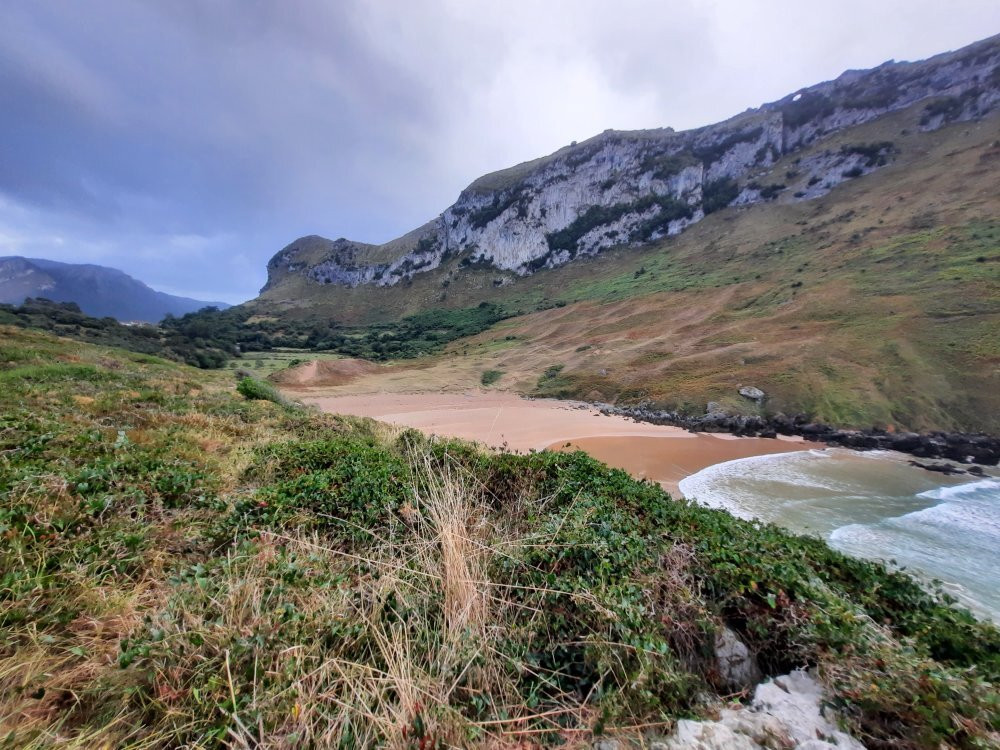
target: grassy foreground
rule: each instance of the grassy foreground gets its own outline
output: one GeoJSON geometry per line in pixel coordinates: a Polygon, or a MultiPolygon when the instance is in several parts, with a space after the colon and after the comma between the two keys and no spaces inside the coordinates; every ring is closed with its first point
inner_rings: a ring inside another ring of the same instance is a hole
{"type": "Polygon", "coordinates": [[[578,745],[603,732],[634,738],[668,730],[675,717],[708,714],[723,694],[713,655],[714,635],[724,623],[738,631],[769,675],[802,665],[815,666],[852,731],[872,748],[995,747],[1000,729],[1000,632],[928,593],[906,576],[842,556],[820,542],[673,500],[655,485],[638,482],[579,453],[491,454],[465,443],[427,440],[414,432],[240,397],[232,380],[142,355],[101,348],[13,328],[0,328],[0,747],[412,747],[578,745]]]}

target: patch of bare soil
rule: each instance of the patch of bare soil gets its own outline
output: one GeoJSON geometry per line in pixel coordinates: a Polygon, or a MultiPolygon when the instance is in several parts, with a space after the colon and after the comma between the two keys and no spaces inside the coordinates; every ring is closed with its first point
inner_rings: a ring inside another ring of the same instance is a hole
{"type": "Polygon", "coordinates": [[[281,387],[289,389],[303,389],[344,385],[362,376],[373,374],[379,369],[379,365],[360,359],[338,359],[336,360],[314,360],[301,365],[278,372],[271,376],[271,380],[281,387]]]}

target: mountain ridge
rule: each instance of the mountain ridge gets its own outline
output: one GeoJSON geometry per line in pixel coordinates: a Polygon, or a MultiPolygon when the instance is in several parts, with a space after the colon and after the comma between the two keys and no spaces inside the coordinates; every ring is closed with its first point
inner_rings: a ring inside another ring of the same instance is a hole
{"type": "Polygon", "coordinates": [[[481,176],[462,191],[457,201],[434,219],[395,240],[379,245],[308,235],[289,244],[268,261],[268,280],[261,292],[263,300],[281,300],[286,280],[297,276],[319,287],[396,286],[458,257],[465,268],[479,265],[502,272],[511,280],[621,246],[637,246],[678,234],[720,208],[781,200],[806,201],[826,194],[840,183],[863,176],[891,163],[895,155],[890,143],[858,143],[834,153],[821,154],[800,165],[796,175],[775,177],[770,171],[780,158],[848,129],[927,100],[919,128],[929,132],[948,124],[979,118],[1000,107],[1000,35],[919,62],[887,62],[870,70],[850,70],[833,80],[813,85],[715,124],[677,133],[669,128],[634,131],[608,131],[539,158],[481,176]]]}
{"type": "MultiPolygon", "coordinates": [[[[577,250],[571,261],[525,273],[499,268],[477,251],[442,253],[431,246],[425,266],[412,265],[391,284],[351,283],[377,266],[406,261],[406,243],[428,245],[441,217],[388,244],[363,246],[311,236],[272,258],[269,288],[217,322],[238,343],[280,336],[281,344],[394,362],[386,376],[368,376],[365,387],[413,391],[479,388],[485,372],[495,373],[488,386],[526,394],[586,400],[698,416],[710,402],[734,415],[808,414],[811,419],[844,428],[985,431],[1000,435],[1000,199],[996,186],[1000,154],[1000,37],[920,63],[884,65],[827,82],[770,105],[805,107],[815,115],[791,135],[810,141],[783,153],[766,152],[769,166],[735,180],[737,192],[718,191],[707,212],[704,191],[696,209],[708,215],[675,234],[651,230],[648,241],[599,246],[609,205],[583,206],[564,216],[571,223],[595,208],[590,229],[566,236],[567,225],[534,235],[577,250]],[[909,105],[887,112],[838,108],[837,97],[873,102],[887,90],[909,105]],[[761,389],[767,399],[754,404],[738,394],[744,385],[761,389]],[[329,247],[355,260],[337,265],[329,247]],[[495,320],[481,328],[484,304],[495,320]],[[920,98],[932,84],[935,96],[920,98]]],[[[632,169],[631,186],[609,185],[619,196],[642,181],[648,187],[657,166],[696,175],[702,186],[728,168],[752,161],[767,138],[784,148],[786,114],[754,111],[732,118],[713,138],[718,151],[645,168],[635,153],[617,152],[619,169],[632,169]],[[770,116],[776,127],[743,140],[770,116]]],[[[611,132],[557,152],[538,161],[485,175],[462,192],[491,210],[478,218],[507,251],[525,236],[524,216],[539,208],[535,194],[504,204],[519,180],[549,165],[566,171],[565,158],[625,137],[611,132]]],[[[646,201],[647,214],[611,217],[627,235],[678,203],[632,192],[631,199],[646,201]]],[[[577,201],[615,166],[590,155],[555,190],[584,179],[577,201]]],[[[628,134],[633,148],[690,136],[657,130],[628,134]]]]}
{"type": "Polygon", "coordinates": [[[228,308],[228,304],[220,302],[208,302],[169,294],[153,289],[141,281],[118,269],[96,264],[77,264],[20,256],[0,256],[0,303],[20,305],[29,297],[42,297],[57,302],[76,302],[84,313],[96,317],[112,317],[122,321],[158,322],[168,314],[181,315],[207,307],[228,308]]]}

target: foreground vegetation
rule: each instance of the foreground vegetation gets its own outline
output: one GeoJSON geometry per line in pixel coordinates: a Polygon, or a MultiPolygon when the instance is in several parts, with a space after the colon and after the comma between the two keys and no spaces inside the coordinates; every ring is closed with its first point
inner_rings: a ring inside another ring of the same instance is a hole
{"type": "Polygon", "coordinates": [[[0,686],[0,747],[350,747],[547,746],[607,733],[631,736],[668,730],[673,718],[707,713],[723,689],[713,656],[714,635],[726,623],[751,647],[767,675],[802,665],[814,666],[853,732],[871,748],[995,747],[1000,729],[1000,633],[896,572],[842,556],[817,541],[688,504],[578,453],[494,454],[460,442],[432,440],[370,421],[334,417],[268,401],[244,381],[240,395],[230,377],[7,327],[0,329],[0,686]]]}

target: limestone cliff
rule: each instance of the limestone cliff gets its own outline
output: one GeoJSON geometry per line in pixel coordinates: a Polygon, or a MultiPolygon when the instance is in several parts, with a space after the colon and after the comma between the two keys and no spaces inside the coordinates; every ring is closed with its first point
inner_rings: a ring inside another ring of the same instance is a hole
{"type": "Polygon", "coordinates": [[[481,177],[463,191],[456,202],[433,221],[383,246],[311,236],[294,241],[274,256],[268,264],[268,282],[263,291],[274,290],[289,276],[301,276],[315,284],[392,286],[441,265],[448,258],[459,258],[462,267],[485,266],[523,276],[616,246],[640,244],[679,233],[708,214],[731,205],[745,205],[774,200],[808,200],[824,194],[840,182],[862,176],[892,161],[895,152],[891,143],[858,143],[825,150],[812,149],[793,171],[774,176],[770,169],[781,156],[816,144],[832,134],[925,101],[919,127],[929,131],[953,122],[976,119],[1000,107],[1000,35],[915,64],[888,62],[872,70],[846,72],[837,79],[802,90],[718,124],[680,133],[667,129],[625,132],[609,131],[545,157],[481,177]]]}

